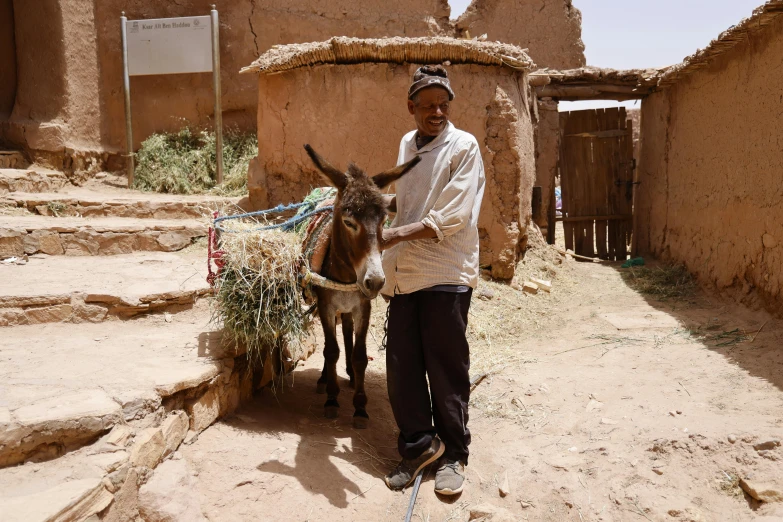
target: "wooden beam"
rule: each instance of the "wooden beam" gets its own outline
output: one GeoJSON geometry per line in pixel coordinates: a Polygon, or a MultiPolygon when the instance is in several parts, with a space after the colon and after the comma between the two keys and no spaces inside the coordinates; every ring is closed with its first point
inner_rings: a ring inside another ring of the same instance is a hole
{"type": "Polygon", "coordinates": [[[590,215],[588,216],[575,216],[557,217],[556,221],[568,222],[581,221],[592,221],[599,220],[603,221],[614,220],[628,220],[632,219],[633,215],[590,215]]]}
{"type": "Polygon", "coordinates": [[[614,99],[622,97],[624,99],[640,99],[650,94],[653,88],[640,86],[593,83],[575,83],[573,84],[550,84],[536,87],[536,91],[539,97],[544,97],[578,99],[586,99],[597,98],[614,99]]]}

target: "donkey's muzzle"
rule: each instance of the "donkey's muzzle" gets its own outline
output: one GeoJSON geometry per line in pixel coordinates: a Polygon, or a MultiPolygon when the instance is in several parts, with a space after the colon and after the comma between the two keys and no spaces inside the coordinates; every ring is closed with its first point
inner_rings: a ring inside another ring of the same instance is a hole
{"type": "Polygon", "coordinates": [[[385,283],[385,277],[366,277],[363,282],[366,289],[373,293],[379,292],[383,287],[385,283]]]}

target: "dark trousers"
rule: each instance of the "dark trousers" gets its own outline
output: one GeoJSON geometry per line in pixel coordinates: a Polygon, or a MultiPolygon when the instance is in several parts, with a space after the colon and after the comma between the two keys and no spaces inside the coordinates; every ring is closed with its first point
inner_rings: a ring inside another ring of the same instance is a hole
{"type": "Polygon", "coordinates": [[[468,406],[470,391],[469,366],[469,346],[465,335],[472,290],[462,293],[435,291],[423,291],[391,297],[387,336],[387,382],[389,397],[395,419],[399,428],[398,450],[403,458],[414,459],[428,448],[436,434],[445,445],[445,458],[467,462],[471,437],[468,427],[468,406]]]}

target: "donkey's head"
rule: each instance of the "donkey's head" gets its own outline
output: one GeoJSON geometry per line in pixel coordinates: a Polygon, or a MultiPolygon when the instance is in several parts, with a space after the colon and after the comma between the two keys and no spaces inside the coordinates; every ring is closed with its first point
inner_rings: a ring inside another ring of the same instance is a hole
{"type": "Polygon", "coordinates": [[[338,191],[334,206],[332,249],[336,249],[348,262],[354,270],[357,284],[364,295],[371,299],[376,297],[385,283],[385,275],[382,268],[381,257],[381,242],[382,230],[387,214],[387,206],[380,191],[401,177],[421,160],[418,156],[409,162],[371,177],[355,165],[350,163],[347,172],[342,172],[327,162],[308,145],[304,147],[316,166],[338,191]]]}

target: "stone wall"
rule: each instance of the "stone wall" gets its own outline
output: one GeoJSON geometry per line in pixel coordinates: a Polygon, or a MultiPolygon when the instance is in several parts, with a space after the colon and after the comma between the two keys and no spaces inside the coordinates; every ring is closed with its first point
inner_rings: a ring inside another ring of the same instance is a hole
{"type": "Polygon", "coordinates": [[[636,208],[637,218],[637,245],[640,252],[683,263],[703,281],[713,284],[718,290],[739,295],[746,303],[758,302],[777,312],[781,312],[783,277],[779,268],[783,262],[783,203],[782,192],[783,152],[779,129],[783,128],[783,97],[780,92],[783,74],[779,59],[783,54],[783,19],[778,19],[761,34],[753,35],[730,51],[716,58],[712,64],[683,78],[674,86],[646,98],[642,105],[642,140],[636,208]]]}
{"type": "MultiPolygon", "coordinates": [[[[406,107],[406,93],[416,65],[360,64],[344,66],[322,66],[259,77],[258,158],[251,163],[249,182],[251,203],[254,208],[266,208],[277,204],[300,200],[314,187],[325,184],[304,152],[303,144],[308,143],[339,168],[345,168],[351,160],[371,174],[395,166],[401,137],[416,126],[406,107]]],[[[504,279],[512,278],[520,246],[524,246],[531,214],[530,197],[535,177],[532,124],[528,104],[528,88],[525,74],[506,68],[472,66],[452,66],[449,73],[457,96],[452,104],[452,121],[458,127],[474,135],[480,143],[486,172],[487,184],[480,222],[481,265],[492,267],[493,276],[504,279]]]]}
{"type": "MultiPolygon", "coordinates": [[[[153,2],[149,0],[2,0],[6,5],[13,1],[19,77],[16,101],[11,117],[3,117],[0,97],[0,138],[27,148],[57,167],[68,168],[77,151],[118,153],[124,150],[124,106],[119,16],[124,9],[129,19],[206,15],[215,2],[220,14],[224,125],[247,130],[255,127],[257,100],[255,78],[237,72],[275,44],[325,40],[338,35],[365,37],[453,35],[459,32],[449,19],[450,11],[447,0],[384,2],[380,0],[358,4],[342,0],[320,3],[307,0],[261,2],[257,0],[184,0],[177,2],[153,2]]],[[[501,16],[502,6],[479,0],[461,20],[472,31],[490,32],[490,38],[530,46],[533,59],[542,66],[569,67],[584,63],[579,26],[579,13],[564,0],[558,0],[540,11],[538,6],[527,0],[501,16]]],[[[173,76],[132,77],[131,84],[133,113],[134,147],[153,132],[175,130],[186,124],[195,127],[209,127],[214,117],[211,74],[185,74],[173,76]]]]}

